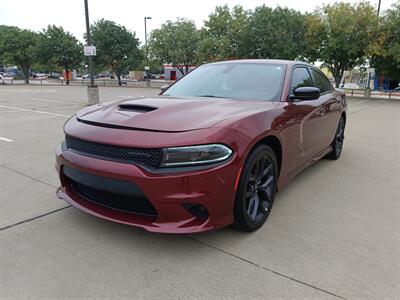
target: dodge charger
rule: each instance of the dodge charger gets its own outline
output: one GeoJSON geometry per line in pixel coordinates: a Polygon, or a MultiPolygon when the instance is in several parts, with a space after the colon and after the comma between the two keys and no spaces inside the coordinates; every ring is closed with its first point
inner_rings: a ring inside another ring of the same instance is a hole
{"type": "Polygon", "coordinates": [[[153,232],[180,233],[201,232],[234,224],[239,230],[254,231],[263,225],[269,216],[277,193],[296,175],[321,158],[338,159],[342,150],[346,120],[346,99],[343,91],[333,88],[327,77],[317,67],[298,61],[272,60],[241,60],[220,62],[202,65],[162,91],[158,96],[107,102],[85,108],[69,119],[64,125],[65,139],[56,149],[56,167],[61,183],[57,196],[84,212],[107,220],[140,227],[153,232]]]}

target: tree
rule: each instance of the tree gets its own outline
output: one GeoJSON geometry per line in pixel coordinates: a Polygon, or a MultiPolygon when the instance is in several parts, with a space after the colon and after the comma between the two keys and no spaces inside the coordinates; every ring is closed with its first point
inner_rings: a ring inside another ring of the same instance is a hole
{"type": "Polygon", "coordinates": [[[54,25],[50,25],[40,33],[40,36],[37,49],[37,56],[39,61],[44,64],[54,64],[64,68],[66,75],[66,84],[69,85],[69,70],[79,66],[83,59],[83,47],[73,35],[65,31],[62,27],[58,27],[54,25]]]}
{"type": "MultiPolygon", "coordinates": [[[[328,5],[317,11],[315,17],[322,23],[319,25],[315,25],[318,30],[312,34],[306,36],[319,37],[319,46],[313,59],[317,58],[323,62],[323,66],[327,67],[331,71],[338,88],[345,70],[350,70],[359,65],[363,65],[365,62],[371,39],[377,26],[377,19],[375,10],[368,2],[361,2],[355,6],[348,3],[339,2],[332,5],[328,5]]],[[[314,44],[316,40],[312,40],[314,44]]]]}
{"type": "Polygon", "coordinates": [[[29,83],[29,74],[30,68],[35,59],[36,47],[37,47],[38,37],[37,33],[29,30],[22,30],[16,27],[8,26],[0,26],[0,51],[5,63],[14,64],[18,66],[22,71],[24,75],[26,83],[29,83]]]}
{"type": "Polygon", "coordinates": [[[387,10],[380,22],[376,36],[370,48],[370,52],[372,56],[372,65],[377,69],[377,73],[381,73],[393,79],[400,79],[400,2],[393,5],[391,9],[387,10]]]}
{"type": "Polygon", "coordinates": [[[136,37],[135,32],[131,32],[126,29],[126,27],[119,25],[112,21],[102,19],[94,23],[91,27],[92,40],[97,49],[96,63],[104,67],[111,68],[118,78],[118,84],[122,86],[121,77],[122,73],[136,68],[140,64],[143,59],[143,54],[139,47],[139,41],[136,37]]]}
{"type": "Polygon", "coordinates": [[[149,43],[150,54],[162,63],[170,63],[177,67],[183,75],[189,71],[189,67],[195,63],[197,47],[199,38],[199,34],[193,21],[183,19],[179,19],[175,22],[168,21],[162,25],[160,29],[156,29],[151,32],[149,43]]]}
{"type": "Polygon", "coordinates": [[[256,58],[289,59],[302,59],[305,55],[306,44],[304,39],[306,31],[306,25],[305,16],[299,12],[291,9],[278,7],[273,9],[264,5],[256,8],[250,17],[249,23],[251,42],[253,46],[251,50],[250,56],[256,58]]]}
{"type": "Polygon", "coordinates": [[[226,4],[225,6],[217,6],[212,14],[209,15],[208,20],[206,20],[200,34],[201,38],[199,43],[198,60],[201,62],[217,61],[227,59],[236,59],[248,57],[249,51],[249,45],[251,45],[251,41],[249,39],[249,27],[248,25],[249,11],[244,10],[242,6],[235,6],[231,11],[226,4]]]}

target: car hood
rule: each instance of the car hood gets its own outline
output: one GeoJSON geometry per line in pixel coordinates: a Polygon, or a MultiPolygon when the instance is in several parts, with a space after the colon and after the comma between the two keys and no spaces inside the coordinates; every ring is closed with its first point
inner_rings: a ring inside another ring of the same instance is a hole
{"type": "Polygon", "coordinates": [[[89,107],[77,113],[77,119],[82,122],[102,126],[118,128],[170,132],[178,132],[209,128],[229,118],[239,118],[248,116],[255,113],[272,109],[280,104],[276,102],[260,101],[243,101],[215,98],[176,98],[161,96],[156,97],[133,99],[119,101],[100,104],[95,106],[89,107]]]}

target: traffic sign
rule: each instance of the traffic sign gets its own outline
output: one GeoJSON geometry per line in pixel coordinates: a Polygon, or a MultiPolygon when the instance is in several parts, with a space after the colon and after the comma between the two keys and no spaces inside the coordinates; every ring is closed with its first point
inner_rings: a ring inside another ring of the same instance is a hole
{"type": "Polygon", "coordinates": [[[84,46],[84,55],[87,56],[96,56],[96,47],[91,45],[92,46],[84,46]]]}

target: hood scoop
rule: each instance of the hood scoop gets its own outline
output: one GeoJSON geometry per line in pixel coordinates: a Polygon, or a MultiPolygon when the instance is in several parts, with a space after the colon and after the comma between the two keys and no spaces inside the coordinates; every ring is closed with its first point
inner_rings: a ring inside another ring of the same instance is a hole
{"type": "Polygon", "coordinates": [[[143,113],[150,112],[158,109],[157,108],[157,107],[142,105],[138,104],[122,103],[123,104],[119,104],[118,106],[120,110],[136,112],[137,113],[143,113]]]}

